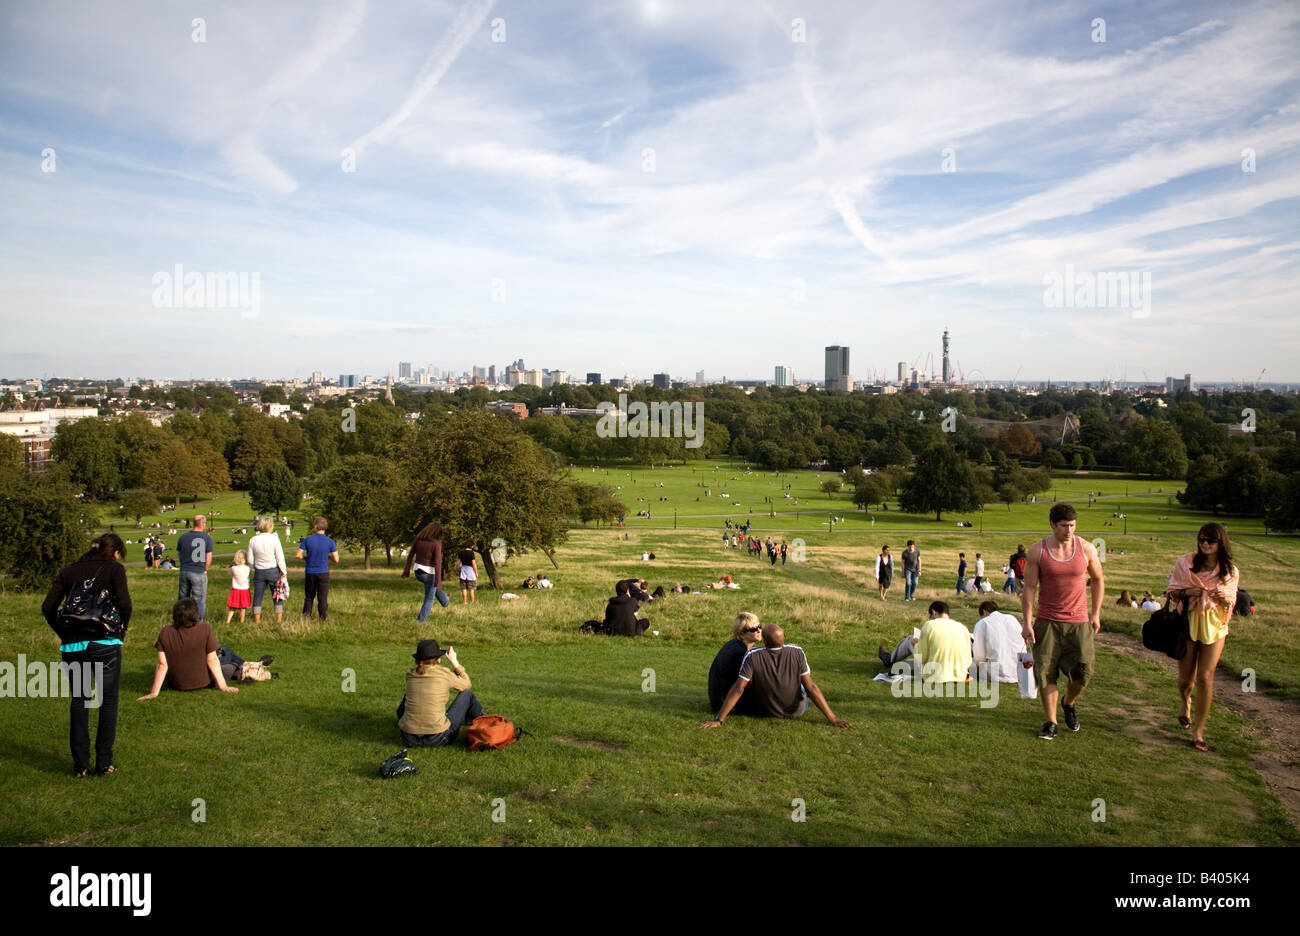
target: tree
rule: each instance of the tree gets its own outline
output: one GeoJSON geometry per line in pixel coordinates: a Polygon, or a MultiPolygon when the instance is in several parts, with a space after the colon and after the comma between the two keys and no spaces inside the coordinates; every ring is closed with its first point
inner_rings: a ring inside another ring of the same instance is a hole
{"type": "Polygon", "coordinates": [[[233,451],[230,470],[232,482],[236,487],[251,488],[252,478],[257,470],[268,463],[276,462],[283,465],[283,450],[267,418],[254,414],[251,419],[246,417],[238,432],[233,451]]]}
{"type": "Polygon", "coordinates": [[[589,484],[579,481],[571,482],[578,519],[584,524],[593,520],[609,523],[627,514],[627,508],[612,488],[604,484],[589,484]]]}
{"type": "Polygon", "coordinates": [[[855,487],[853,498],[855,505],[865,510],[872,504],[883,503],[890,492],[888,481],[877,472],[870,475],[864,475],[860,481],[855,487]]]}
{"type": "Polygon", "coordinates": [[[1024,424],[1018,423],[1011,426],[1000,435],[997,444],[1000,449],[1010,455],[1018,458],[1036,455],[1042,450],[1042,446],[1035,438],[1031,430],[1024,424]]]}
{"type": "Polygon", "coordinates": [[[45,589],[60,569],[73,561],[86,550],[90,519],[75,486],[62,481],[45,479],[8,478],[0,481],[0,528],[7,532],[0,539],[0,568],[18,589],[45,589]]]}
{"type": "Polygon", "coordinates": [[[260,399],[263,404],[286,404],[288,401],[283,387],[279,385],[270,385],[262,388],[260,392],[260,399]]]}
{"type": "Polygon", "coordinates": [[[1186,448],[1176,428],[1169,423],[1155,418],[1145,418],[1137,421],[1129,430],[1126,437],[1127,450],[1127,467],[1135,473],[1149,475],[1156,478],[1182,478],[1187,474],[1188,461],[1186,448]]]}
{"type": "Polygon", "coordinates": [[[171,504],[179,504],[181,494],[191,494],[197,499],[199,495],[215,493],[229,489],[229,476],[224,462],[204,439],[198,439],[189,444],[176,440],[167,444],[145,468],[143,479],[145,486],[171,504]]]}
{"type": "Polygon", "coordinates": [[[143,516],[157,513],[159,506],[159,496],[153,491],[141,488],[125,491],[121,496],[121,504],[124,515],[133,518],[138,524],[143,516]]]}
{"type": "Polygon", "coordinates": [[[1266,522],[1268,529],[1283,532],[1293,532],[1300,528],[1300,473],[1295,473],[1283,479],[1278,486],[1275,495],[1266,512],[1266,522]]]}
{"type": "Polygon", "coordinates": [[[936,512],[936,521],[942,520],[942,511],[964,511],[978,509],[981,505],[980,495],[981,483],[973,467],[966,458],[944,443],[940,442],[933,444],[918,457],[911,477],[903,485],[900,498],[900,506],[905,512],[916,513],[936,512]]]}
{"type": "Polygon", "coordinates": [[[96,419],[83,419],[70,423],[63,423],[58,426],[52,445],[52,455],[63,477],[75,484],[82,486],[90,497],[98,499],[117,489],[120,483],[121,447],[112,424],[96,419]]]}
{"type": "Polygon", "coordinates": [[[412,532],[430,519],[439,519],[451,544],[469,544],[482,555],[485,570],[495,587],[499,587],[498,571],[492,553],[494,539],[504,540],[509,549],[528,547],[544,550],[554,565],[553,548],[566,539],[564,517],[572,502],[569,488],[557,478],[553,456],[522,432],[516,421],[501,419],[480,409],[462,408],[441,416],[422,415],[413,440],[403,449],[403,474],[412,479],[413,497],[412,532]]]}
{"type": "Polygon", "coordinates": [[[838,479],[826,479],[820,484],[820,489],[824,494],[832,495],[840,492],[842,488],[842,482],[838,479]]]}
{"type": "Polygon", "coordinates": [[[0,434],[0,481],[6,478],[19,479],[25,476],[25,457],[23,443],[16,437],[6,434],[0,434]]]}
{"type": "Polygon", "coordinates": [[[322,515],[329,521],[331,535],[348,547],[363,550],[365,569],[371,569],[371,554],[374,548],[384,547],[391,563],[391,547],[408,535],[409,502],[403,474],[395,463],[380,456],[358,454],[345,456],[321,475],[312,487],[309,516],[322,515]]]}
{"type": "Polygon", "coordinates": [[[250,503],[254,511],[260,514],[279,516],[284,509],[291,506],[297,506],[301,499],[301,483],[293,473],[282,461],[268,461],[253,471],[249,484],[249,493],[250,503]]]}

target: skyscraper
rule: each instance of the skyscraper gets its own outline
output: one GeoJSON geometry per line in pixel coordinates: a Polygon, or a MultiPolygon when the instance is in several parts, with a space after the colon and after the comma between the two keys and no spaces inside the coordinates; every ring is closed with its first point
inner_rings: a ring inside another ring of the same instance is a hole
{"type": "Polygon", "coordinates": [[[497,384],[496,365],[490,365],[488,368],[488,382],[492,384],[497,384]]]}
{"type": "Polygon", "coordinates": [[[698,385],[705,385],[705,370],[701,370],[696,373],[695,383],[698,385]]]}
{"type": "Polygon", "coordinates": [[[774,385],[778,387],[789,387],[793,385],[793,376],[792,371],[789,367],[781,365],[776,365],[774,375],[774,385]]]}
{"type": "Polygon", "coordinates": [[[850,348],[846,346],[826,346],[825,351],[825,390],[852,390],[852,379],[850,375],[850,348]]]}
{"type": "Polygon", "coordinates": [[[942,337],[942,380],[945,385],[949,383],[950,379],[949,346],[949,331],[945,328],[942,337]]]}
{"type": "Polygon", "coordinates": [[[897,366],[898,376],[897,381],[900,385],[905,383],[907,379],[907,366],[905,361],[899,361],[897,366]]]}
{"type": "Polygon", "coordinates": [[[407,380],[411,379],[412,373],[412,366],[410,362],[399,362],[399,380],[407,380]]]}
{"type": "Polygon", "coordinates": [[[589,385],[598,385],[602,383],[600,372],[588,372],[586,375],[586,383],[589,385]]]}
{"type": "Polygon", "coordinates": [[[666,373],[657,373],[653,375],[653,383],[655,387],[663,388],[666,389],[670,387],[670,375],[666,373]]]}

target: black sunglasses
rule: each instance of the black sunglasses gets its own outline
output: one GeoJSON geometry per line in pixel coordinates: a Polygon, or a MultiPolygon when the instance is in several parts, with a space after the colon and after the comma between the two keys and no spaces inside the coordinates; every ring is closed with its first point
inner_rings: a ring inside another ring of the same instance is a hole
{"type": "Polygon", "coordinates": [[[1198,543],[1216,544],[1220,541],[1216,538],[1210,538],[1202,536],[1198,536],[1198,543]]]}
{"type": "Polygon", "coordinates": [[[762,628],[755,626],[750,626],[742,629],[742,633],[755,633],[759,632],[762,628]]]}

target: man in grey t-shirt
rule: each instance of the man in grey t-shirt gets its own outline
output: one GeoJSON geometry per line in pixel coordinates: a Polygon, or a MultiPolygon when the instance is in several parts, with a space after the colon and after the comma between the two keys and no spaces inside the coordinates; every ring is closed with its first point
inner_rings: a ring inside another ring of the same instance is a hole
{"type": "Polygon", "coordinates": [[[913,540],[909,539],[901,555],[905,585],[905,601],[913,600],[921,569],[921,555],[913,540]]]}
{"type": "Polygon", "coordinates": [[[701,723],[701,727],[716,728],[722,724],[747,690],[752,694],[747,700],[747,713],[757,717],[797,718],[805,713],[810,697],[832,725],[843,728],[852,728],[850,723],[835,716],[816,683],[812,680],[806,656],[799,646],[786,644],[783,629],[774,623],[763,628],[763,646],[749,651],[742,662],[738,678],[729,691],[715,719],[701,723]]]}
{"type": "Polygon", "coordinates": [[[199,515],[194,518],[192,530],[180,536],[177,542],[180,572],[178,586],[178,600],[192,596],[198,605],[200,620],[204,620],[206,616],[205,604],[207,581],[207,572],[213,559],[213,541],[205,531],[206,519],[204,515],[199,515]]]}

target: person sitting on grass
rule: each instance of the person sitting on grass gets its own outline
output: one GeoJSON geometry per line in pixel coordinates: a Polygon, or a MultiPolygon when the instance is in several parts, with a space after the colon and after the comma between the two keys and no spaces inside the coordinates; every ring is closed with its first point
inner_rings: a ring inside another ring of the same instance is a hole
{"type": "Polygon", "coordinates": [[[1129,590],[1123,589],[1116,603],[1120,607],[1135,609],[1139,607],[1138,602],[1134,599],[1129,590]]]}
{"type": "Polygon", "coordinates": [[[603,632],[619,636],[638,636],[648,628],[650,623],[647,618],[637,618],[638,600],[629,593],[631,587],[628,581],[620,581],[616,586],[616,596],[608,601],[603,624],[603,632]]]}
{"type": "Polygon", "coordinates": [[[553,589],[553,584],[545,574],[539,574],[535,583],[535,587],[539,589],[553,589]]]}
{"type": "MultiPolygon", "coordinates": [[[[733,637],[719,650],[710,667],[707,686],[710,710],[717,713],[721,708],[727,692],[736,681],[744,657],[761,639],[761,625],[757,616],[748,612],[742,612],[735,617],[732,627],[733,637]]],[[[746,714],[746,700],[743,696],[737,708],[738,714],[746,714]]]]}
{"type": "Polygon", "coordinates": [[[978,678],[986,673],[987,680],[1013,684],[1018,682],[1018,654],[1026,651],[1026,645],[1022,635],[1020,621],[1011,615],[1000,611],[997,602],[987,599],[979,605],[980,618],[974,628],[972,656],[975,668],[972,674],[978,678]]]}
{"type": "Polygon", "coordinates": [[[397,710],[399,732],[403,743],[409,747],[431,747],[444,746],[455,741],[462,725],[484,714],[481,704],[471,690],[471,680],[459,662],[453,646],[443,650],[435,639],[420,640],[414,654],[415,666],[408,669],[405,676],[406,692],[397,710]],[[449,695],[452,689],[459,691],[456,699],[448,706],[449,695]],[[450,668],[442,666],[438,662],[445,656],[450,668]]]}
{"type": "Polygon", "coordinates": [[[1151,591],[1147,590],[1144,593],[1140,606],[1142,610],[1151,611],[1155,611],[1160,610],[1162,606],[1158,600],[1154,597],[1151,591]]]}
{"type": "Polygon", "coordinates": [[[628,594],[638,602],[654,600],[648,589],[648,583],[645,579],[629,578],[616,583],[616,593],[619,585],[625,585],[628,594]]]}
{"type": "MultiPolygon", "coordinates": [[[[244,661],[227,648],[220,645],[208,621],[200,620],[197,602],[191,596],[176,601],[172,610],[173,624],[163,628],[155,644],[158,657],[152,688],[147,695],[139,697],[137,701],[156,698],[165,683],[171,689],[182,691],[215,688],[232,693],[238,692],[238,688],[228,685],[227,681],[240,679],[244,661]]],[[[260,662],[264,666],[273,662],[273,656],[265,655],[260,662]]]]}
{"type": "Polygon", "coordinates": [[[752,693],[748,701],[748,714],[759,717],[799,718],[807,710],[809,699],[813,701],[831,724],[841,728],[852,728],[851,723],[836,716],[826,701],[820,689],[812,679],[804,650],[796,645],[786,645],[783,628],[770,623],[762,631],[763,646],[749,651],[743,659],[738,675],[715,718],[701,723],[700,728],[718,728],[736,707],[747,690],[752,693]]]}
{"type": "Polygon", "coordinates": [[[949,618],[949,606],[945,601],[937,600],[931,603],[928,610],[929,620],[921,627],[919,635],[910,635],[903,638],[891,654],[883,645],[878,648],[878,655],[887,668],[892,672],[896,664],[914,655],[912,672],[925,678],[942,682],[964,682],[970,672],[972,635],[964,625],[949,618]]]}

